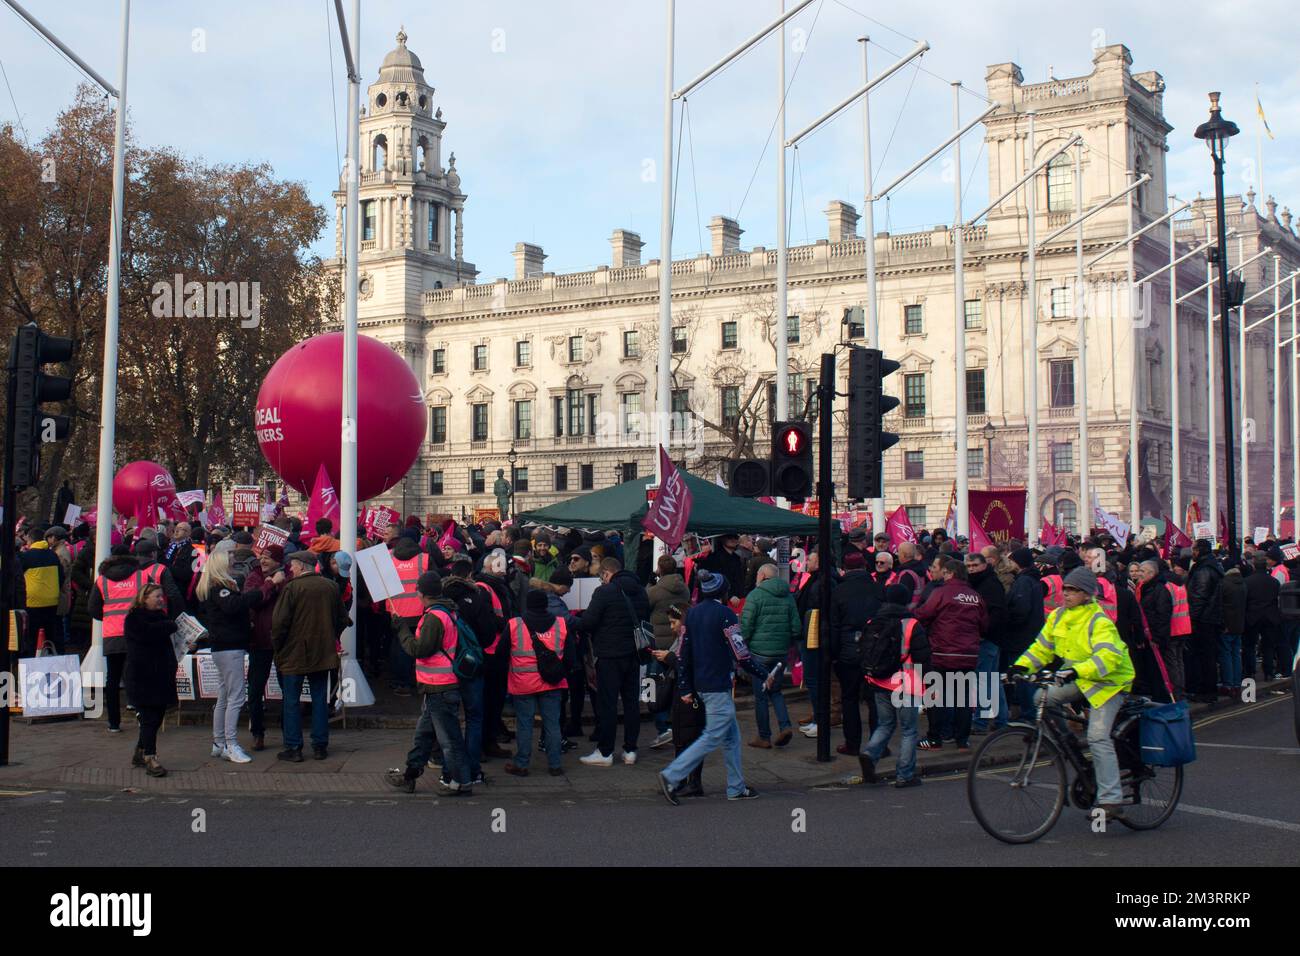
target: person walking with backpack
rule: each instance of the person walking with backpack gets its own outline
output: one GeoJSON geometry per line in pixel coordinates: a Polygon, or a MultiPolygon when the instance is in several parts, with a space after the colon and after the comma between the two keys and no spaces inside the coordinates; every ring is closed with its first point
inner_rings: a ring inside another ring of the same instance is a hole
{"type": "Polygon", "coordinates": [[[763,679],[751,675],[758,736],[749,742],[749,746],[764,749],[787,746],[793,735],[792,725],[779,680],[773,684],[773,690],[770,695],[765,691],[766,675],[787,658],[791,645],[801,637],[802,623],[787,583],[779,577],[777,566],[769,561],[758,568],[755,575],[756,586],[749,592],[741,618],[741,634],[749,648],[751,659],[765,675],[763,679]],[[778,734],[773,742],[768,710],[769,697],[778,722],[778,734]]]}
{"type": "Polygon", "coordinates": [[[906,607],[910,597],[906,587],[895,584],[885,588],[885,602],[868,624],[864,642],[863,668],[869,691],[875,695],[878,725],[858,756],[864,784],[876,783],[875,765],[886,753],[895,728],[901,725],[902,737],[899,758],[897,762],[895,788],[918,787],[922,781],[916,774],[916,755],[923,686],[922,671],[930,662],[931,651],[925,630],[906,607]]]}
{"type": "Polygon", "coordinates": [[[560,728],[561,690],[568,688],[565,676],[570,665],[573,643],[569,638],[566,620],[548,611],[548,593],[542,589],[527,592],[525,614],[511,620],[509,627],[510,659],[508,691],[514,703],[516,719],[516,755],[504,765],[507,774],[527,777],[532,748],[534,716],[540,712],[543,726],[542,737],[551,777],[564,775],[561,764],[563,739],[560,728]]]}
{"type": "Polygon", "coordinates": [[[448,796],[466,796],[472,792],[468,756],[459,721],[461,702],[458,678],[454,668],[460,637],[453,601],[441,595],[441,581],[435,572],[424,572],[416,587],[424,610],[417,623],[415,635],[403,637],[406,652],[414,658],[417,686],[422,698],[422,707],[412,747],[407,756],[405,768],[394,768],[385,775],[389,784],[408,793],[414,793],[417,779],[423,774],[434,748],[435,737],[442,750],[447,782],[439,781],[441,787],[448,796]]]}

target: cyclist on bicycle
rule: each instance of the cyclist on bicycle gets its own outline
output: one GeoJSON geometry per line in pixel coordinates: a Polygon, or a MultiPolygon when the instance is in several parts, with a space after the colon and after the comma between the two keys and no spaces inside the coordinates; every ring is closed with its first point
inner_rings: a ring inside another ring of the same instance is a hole
{"type": "Polygon", "coordinates": [[[1110,733],[1127,692],[1131,689],[1135,674],[1129,653],[1115,626],[1096,600],[1099,587],[1096,576],[1085,567],[1076,567],[1063,580],[1062,606],[1050,614],[1039,636],[1011,668],[1012,673],[1042,670],[1057,657],[1063,661],[1057,674],[1066,680],[1062,685],[1044,688],[1049,706],[1086,701],[1090,708],[1086,738],[1092,753],[1097,787],[1096,805],[1111,819],[1123,816],[1119,763],[1110,733]]]}

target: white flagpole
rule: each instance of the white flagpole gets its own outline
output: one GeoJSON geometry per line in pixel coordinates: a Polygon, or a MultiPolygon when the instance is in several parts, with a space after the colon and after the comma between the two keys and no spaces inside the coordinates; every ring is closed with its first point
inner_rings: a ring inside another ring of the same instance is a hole
{"type": "MultiPolygon", "coordinates": [[[[1213,257],[1207,255],[1206,272],[1207,276],[1206,293],[1207,297],[1206,332],[1207,351],[1206,360],[1206,378],[1208,425],[1209,500],[1210,522],[1217,522],[1218,498],[1217,424],[1214,379],[1214,339],[1213,328],[1214,314],[1213,257]]],[[[1214,243],[1214,225],[1207,221],[1207,241],[1214,243]]]]}
{"type": "Polygon", "coordinates": [[[1273,333],[1273,350],[1274,374],[1273,378],[1271,443],[1273,447],[1273,460],[1272,505],[1268,526],[1271,531],[1277,534],[1281,507],[1281,405],[1283,400],[1281,375],[1282,367],[1282,355],[1280,345],[1281,306],[1280,301],[1280,256],[1274,256],[1275,275],[1273,333]]]}
{"type": "MultiPolygon", "coordinates": [[[[789,364],[787,333],[787,278],[786,191],[785,105],[785,27],[782,23],[779,33],[778,75],[777,156],[777,268],[775,306],[776,394],[775,421],[786,421],[789,416],[788,382],[789,364]]],[[[785,12],[785,0],[778,0],[781,14],[785,12]]]]}
{"type": "MultiPolygon", "coordinates": [[[[964,236],[965,228],[962,211],[962,173],[960,135],[953,143],[954,177],[954,315],[955,393],[957,530],[959,535],[970,536],[967,457],[967,416],[964,293],[964,236]]],[[[960,103],[961,82],[952,82],[954,131],[961,132],[960,103]]]]}
{"type": "MultiPolygon", "coordinates": [[[[657,367],[657,400],[655,436],[656,445],[670,448],[672,333],[671,302],[673,227],[671,201],[672,179],[673,92],[675,0],[666,0],[666,37],[662,156],[659,174],[661,185],[661,231],[659,273],[659,325],[657,367]]],[[[655,455],[655,484],[661,484],[663,476],[659,456],[655,455]]]]}
{"type": "MultiPolygon", "coordinates": [[[[1169,254],[1170,258],[1169,279],[1170,357],[1170,400],[1171,416],[1172,516],[1176,522],[1181,520],[1181,427],[1180,386],[1178,342],[1176,240],[1175,227],[1172,219],[1169,224],[1169,254]]],[[[1177,197],[1169,196],[1171,201],[1177,197]]]]}
{"type": "MultiPolygon", "coordinates": [[[[1142,357],[1139,339],[1139,317],[1141,313],[1141,292],[1135,283],[1135,260],[1136,238],[1128,244],[1128,295],[1131,338],[1130,360],[1132,364],[1129,424],[1130,476],[1130,523],[1133,534],[1141,529],[1140,475],[1141,465],[1138,406],[1140,387],[1139,367],[1142,357]]],[[[1135,231],[1135,191],[1128,194],[1128,227],[1130,232],[1135,231]]],[[[1128,171],[1129,183],[1136,179],[1136,171],[1128,171]]]]}
{"type": "MultiPolygon", "coordinates": [[[[1250,437],[1246,430],[1248,413],[1247,397],[1248,393],[1246,374],[1246,308],[1244,302],[1239,308],[1238,314],[1239,326],[1239,354],[1238,358],[1239,392],[1238,399],[1241,442],[1240,456],[1241,466],[1241,490],[1239,499],[1241,536],[1245,536],[1250,527],[1249,506],[1249,453],[1250,437]]],[[[1244,238],[1238,237],[1238,262],[1244,260],[1244,238]]],[[[1229,321],[1231,310],[1225,308],[1223,322],[1229,321]]],[[[1230,502],[1229,507],[1236,507],[1238,503],[1230,502]]]]}
{"type": "MultiPolygon", "coordinates": [[[[870,120],[870,94],[863,95],[863,145],[864,195],[863,209],[864,263],[866,298],[864,305],[864,318],[866,326],[867,348],[879,349],[874,216],[872,155],[870,120]]],[[[882,475],[882,496],[869,502],[872,519],[873,535],[885,527],[885,504],[882,460],[880,467],[882,475]]],[[[870,82],[868,62],[869,36],[858,38],[862,48],[863,78],[865,84],[870,82]]]]}
{"type": "MultiPolygon", "coordinates": [[[[1297,362],[1300,358],[1300,346],[1297,342],[1300,332],[1297,326],[1297,320],[1300,316],[1297,311],[1297,285],[1296,278],[1293,274],[1291,281],[1291,315],[1292,319],[1291,336],[1291,357],[1289,365],[1292,410],[1290,423],[1293,477],[1292,488],[1293,536],[1296,532],[1296,506],[1300,499],[1300,435],[1298,421],[1300,417],[1300,385],[1297,381],[1297,362]]],[[[1280,535],[1280,528],[1275,528],[1274,531],[1280,535]]]]}
{"type": "MultiPolygon", "coordinates": [[[[1042,510],[1038,492],[1038,364],[1036,281],[1036,258],[1037,176],[1029,181],[1027,212],[1027,239],[1028,245],[1027,288],[1023,334],[1027,339],[1025,354],[1025,403],[1028,438],[1027,510],[1026,529],[1028,547],[1037,546],[1042,517],[1042,510]]],[[[1028,132],[1026,145],[1025,168],[1028,172],[1035,166],[1035,111],[1029,110],[1028,115],[1028,132]]]]}
{"type": "Polygon", "coordinates": [[[1088,407],[1087,298],[1084,283],[1084,218],[1081,170],[1081,158],[1084,147],[1081,141],[1075,148],[1074,165],[1074,189],[1075,215],[1079,217],[1076,235],[1076,273],[1073,306],[1076,312],[1078,326],[1079,370],[1077,385],[1079,408],[1079,451],[1080,485],[1079,505],[1081,524],[1080,530],[1086,530],[1090,525],[1091,504],[1089,466],[1088,407]]]}

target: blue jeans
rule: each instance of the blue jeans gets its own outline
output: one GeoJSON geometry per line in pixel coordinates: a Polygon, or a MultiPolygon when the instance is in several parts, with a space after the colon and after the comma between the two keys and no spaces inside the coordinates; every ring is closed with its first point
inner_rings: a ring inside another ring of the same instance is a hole
{"type": "Polygon", "coordinates": [[[700,765],[708,754],[721,747],[726,768],[728,796],[739,796],[746,788],[741,766],[741,742],[734,702],[730,692],[703,692],[698,695],[705,705],[706,724],[700,736],[661,772],[673,790],[680,785],[694,768],[700,765]]]}
{"type": "Polygon", "coordinates": [[[1218,654],[1220,669],[1220,684],[1232,688],[1240,687],[1242,680],[1242,660],[1241,647],[1242,639],[1241,635],[1223,634],[1218,637],[1218,654]]]}
{"type": "Polygon", "coordinates": [[[534,717],[539,710],[542,717],[542,737],[545,743],[548,767],[552,769],[560,768],[563,737],[560,731],[560,691],[556,689],[535,694],[512,696],[516,718],[516,753],[513,761],[521,768],[528,769],[532,749],[534,717]]]}
{"type": "Polygon", "coordinates": [[[283,693],[282,721],[283,737],[285,748],[300,749],[303,745],[301,709],[299,702],[304,680],[309,684],[312,711],[311,726],[311,738],[313,747],[326,747],[329,741],[329,703],[327,695],[328,671],[319,671],[305,675],[280,674],[279,680],[283,693]]]}
{"type": "MultiPolygon", "coordinates": [[[[754,694],[755,715],[759,737],[764,740],[769,740],[772,735],[769,719],[768,706],[769,699],[777,717],[779,732],[792,728],[781,685],[777,684],[770,693],[763,688],[764,682],[753,675],[749,675],[754,694]]],[[[768,658],[751,653],[751,659],[763,670],[769,672],[776,666],[780,658],[768,658]]]]}
{"type": "Polygon", "coordinates": [[[484,678],[482,674],[470,680],[461,680],[459,686],[465,717],[465,726],[464,737],[471,781],[477,776],[481,770],[483,727],[483,706],[484,678]]]}
{"type": "Polygon", "coordinates": [[[875,694],[878,725],[861,751],[874,762],[878,761],[889,743],[897,724],[901,724],[902,729],[901,748],[896,767],[898,781],[908,781],[915,775],[920,708],[909,706],[894,708],[891,692],[876,688],[875,694]]]}
{"type": "Polygon", "coordinates": [[[977,663],[978,690],[981,706],[973,718],[972,727],[979,730],[985,730],[989,718],[993,720],[995,729],[1007,726],[1009,718],[1009,709],[1005,692],[1000,679],[1000,649],[993,641],[981,640],[979,647],[977,663]],[[993,698],[993,688],[996,688],[996,702],[993,698]]]}
{"type": "Polygon", "coordinates": [[[432,752],[435,736],[443,752],[443,774],[462,787],[469,787],[472,779],[469,774],[467,753],[459,722],[461,695],[457,687],[438,693],[422,693],[423,700],[421,714],[417,724],[412,748],[407,755],[406,776],[412,779],[417,778],[423,773],[432,752]]]}

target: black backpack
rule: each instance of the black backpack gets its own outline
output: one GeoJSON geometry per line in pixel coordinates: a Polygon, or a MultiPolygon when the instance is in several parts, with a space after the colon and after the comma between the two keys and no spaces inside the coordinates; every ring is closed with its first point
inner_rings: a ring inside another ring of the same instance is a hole
{"type": "Polygon", "coordinates": [[[889,618],[884,620],[871,620],[862,633],[860,669],[864,677],[888,678],[899,670],[901,662],[901,642],[902,630],[900,618],[889,618]]]}
{"type": "Polygon", "coordinates": [[[557,685],[566,679],[567,672],[559,656],[556,652],[542,643],[536,634],[521,618],[530,640],[535,656],[539,676],[546,685],[557,685]]]}

